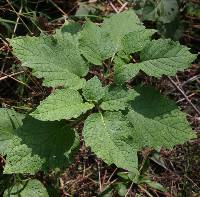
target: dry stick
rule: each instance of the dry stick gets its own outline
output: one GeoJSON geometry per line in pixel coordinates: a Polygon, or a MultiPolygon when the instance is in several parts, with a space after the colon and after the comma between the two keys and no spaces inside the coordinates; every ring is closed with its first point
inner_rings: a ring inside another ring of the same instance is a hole
{"type": "Polygon", "coordinates": [[[180,88],[179,85],[177,85],[175,81],[170,77],[167,78],[171,81],[171,82],[180,92],[185,98],[187,101],[197,113],[199,115],[200,115],[200,111],[198,109],[191,101],[188,97],[183,90],[183,89],[180,88]]]}
{"type": "Polygon", "coordinates": [[[117,13],[119,13],[118,9],[114,6],[112,2],[109,1],[109,3],[113,10],[117,13]]]}
{"type": "Polygon", "coordinates": [[[22,22],[25,27],[26,27],[29,32],[29,33],[33,34],[29,28],[26,24],[21,17],[21,15],[22,14],[18,13],[17,12],[10,1],[8,0],[6,0],[7,2],[13,10],[13,11],[19,18],[22,22]]]}
{"type": "Polygon", "coordinates": [[[68,16],[67,13],[62,10],[56,3],[51,0],[49,0],[53,6],[54,6],[64,15],[65,19],[69,17],[68,16]]]}
{"type": "Polygon", "coordinates": [[[121,3],[121,0],[117,0],[119,4],[120,3],[122,7],[123,3],[122,1],[121,3]]]}
{"type": "Polygon", "coordinates": [[[101,170],[99,162],[97,162],[98,166],[98,169],[99,173],[98,171],[99,181],[99,186],[100,192],[102,192],[102,188],[101,177],[101,170]]]}
{"type": "Polygon", "coordinates": [[[104,186],[106,177],[107,175],[107,170],[106,168],[104,175],[102,179],[102,186],[104,186]]]}
{"type": "Polygon", "coordinates": [[[181,84],[181,87],[185,86],[187,83],[200,79],[200,75],[195,75],[197,76],[194,76],[189,79],[181,84]]]}
{"type": "Polygon", "coordinates": [[[0,78],[0,82],[1,81],[5,79],[10,78],[14,76],[25,72],[23,71],[22,71],[8,75],[5,76],[0,78]]]}
{"type": "Polygon", "coordinates": [[[109,1],[109,3],[112,8],[116,13],[120,13],[121,12],[125,9],[128,4],[128,2],[123,3],[125,4],[119,3],[122,5],[120,9],[119,10],[114,6],[112,2],[109,1]]]}
{"type": "Polygon", "coordinates": [[[146,189],[139,185],[138,186],[139,188],[146,193],[149,197],[153,197],[146,189]]]}
{"type": "Polygon", "coordinates": [[[123,11],[126,7],[128,4],[128,2],[126,2],[126,4],[125,2],[119,10],[119,13],[123,11]]]}
{"type": "Polygon", "coordinates": [[[128,190],[125,196],[126,197],[127,197],[131,190],[134,183],[133,181],[131,184],[131,185],[128,190]]]}
{"type": "MultiPolygon", "coordinates": [[[[189,95],[188,94],[188,98],[190,98],[195,95],[197,94],[194,92],[192,93],[189,95]]],[[[178,103],[182,102],[186,100],[187,99],[183,98],[177,101],[177,103],[178,103]]]]}
{"type": "Polygon", "coordinates": [[[31,90],[33,89],[25,83],[19,80],[18,80],[15,78],[11,76],[10,78],[21,84],[25,86],[31,90]]]}
{"type": "Polygon", "coordinates": [[[115,168],[115,169],[110,176],[106,183],[107,184],[108,184],[113,176],[117,170],[119,168],[115,168]]]}
{"type": "Polygon", "coordinates": [[[5,79],[10,78],[14,80],[23,85],[32,90],[32,88],[23,82],[14,78],[13,76],[15,76],[19,74],[24,73],[24,71],[19,71],[21,72],[14,73],[0,78],[0,82],[1,81],[5,79]]]}
{"type": "Polygon", "coordinates": [[[20,17],[23,7],[21,5],[19,12],[17,14],[17,18],[13,32],[12,37],[13,38],[17,28],[19,21],[20,17]]]}

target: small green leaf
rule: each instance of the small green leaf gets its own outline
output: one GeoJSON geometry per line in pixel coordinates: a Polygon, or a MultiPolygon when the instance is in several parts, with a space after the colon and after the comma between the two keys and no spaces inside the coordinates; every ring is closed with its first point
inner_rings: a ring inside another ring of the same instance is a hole
{"type": "Polygon", "coordinates": [[[159,183],[146,178],[142,178],[139,182],[138,184],[140,184],[144,183],[150,187],[151,188],[162,192],[166,192],[167,191],[164,187],[164,186],[159,183]]]}
{"type": "Polygon", "coordinates": [[[106,90],[106,88],[104,87],[102,87],[102,83],[101,82],[98,78],[98,77],[94,76],[96,77],[91,78],[93,79],[88,80],[84,88],[83,89],[83,95],[87,101],[93,101],[97,102],[101,100],[105,94],[106,90]]]}
{"type": "Polygon", "coordinates": [[[86,145],[91,147],[92,151],[99,157],[109,164],[114,164],[118,167],[126,169],[135,172],[137,169],[138,162],[137,159],[137,150],[133,148],[130,140],[131,136],[131,129],[128,122],[125,119],[120,112],[106,112],[105,114],[97,113],[90,115],[85,122],[83,132],[84,138],[86,145]]]}
{"type": "Polygon", "coordinates": [[[156,91],[152,88],[148,87],[143,87],[138,89],[139,94],[141,95],[136,97],[132,104],[132,108],[128,114],[128,118],[133,126],[133,143],[139,147],[137,148],[141,148],[146,146],[156,148],[173,148],[175,145],[184,143],[187,141],[196,137],[196,134],[192,131],[184,113],[180,111],[174,102],[167,99],[167,98],[163,97],[156,91]]]}
{"type": "Polygon", "coordinates": [[[17,183],[8,189],[4,192],[3,197],[36,197],[49,197],[48,193],[46,189],[43,184],[39,181],[35,179],[31,180],[29,180],[25,182],[17,183]]]}
{"type": "Polygon", "coordinates": [[[70,89],[64,89],[60,90],[57,90],[52,94],[40,103],[41,104],[37,107],[35,111],[30,114],[32,116],[37,119],[44,121],[53,121],[57,120],[66,119],[76,118],[87,111],[93,108],[95,106],[92,104],[88,103],[84,103],[82,98],[78,91],[70,89]]]}

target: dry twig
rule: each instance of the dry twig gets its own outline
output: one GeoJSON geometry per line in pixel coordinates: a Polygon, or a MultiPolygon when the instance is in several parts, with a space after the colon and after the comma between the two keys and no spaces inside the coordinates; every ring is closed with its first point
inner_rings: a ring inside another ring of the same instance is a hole
{"type": "Polygon", "coordinates": [[[178,85],[177,84],[171,77],[168,77],[168,78],[173,85],[177,88],[177,90],[181,91],[180,92],[184,97],[187,101],[197,113],[199,115],[200,115],[200,111],[198,109],[192,102],[185,93],[183,89],[178,85]]]}

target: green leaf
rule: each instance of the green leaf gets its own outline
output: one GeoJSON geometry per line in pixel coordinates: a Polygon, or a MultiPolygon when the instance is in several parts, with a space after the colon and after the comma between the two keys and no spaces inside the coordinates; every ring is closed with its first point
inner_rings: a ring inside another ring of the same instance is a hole
{"type": "Polygon", "coordinates": [[[149,43],[150,41],[151,36],[156,32],[156,30],[150,29],[144,29],[146,30],[134,31],[136,32],[131,32],[124,36],[123,41],[122,39],[123,49],[124,51],[129,54],[137,52],[142,50],[145,46],[145,45],[149,43]]]}
{"type": "MultiPolygon", "coordinates": [[[[123,51],[119,51],[114,58],[114,82],[117,83],[121,83],[121,82],[116,73],[120,73],[122,69],[120,68],[122,67],[130,62],[132,58],[131,55],[128,54],[123,51]]],[[[124,82],[123,80],[122,83],[124,82]]]]}
{"type": "Polygon", "coordinates": [[[35,179],[31,180],[29,180],[25,182],[17,183],[8,189],[4,192],[3,197],[36,197],[49,197],[49,196],[46,189],[43,184],[39,181],[35,179]]]}
{"type": "Polygon", "coordinates": [[[156,190],[163,192],[166,192],[168,190],[164,188],[164,186],[157,182],[151,180],[147,177],[145,177],[141,179],[138,184],[142,184],[145,183],[149,187],[156,190]]]}
{"type": "Polygon", "coordinates": [[[178,5],[177,0],[164,0],[154,1],[156,0],[150,1],[142,0],[140,1],[141,9],[138,11],[140,11],[140,15],[142,15],[142,19],[144,20],[153,21],[159,21],[165,23],[169,23],[175,19],[177,15],[179,10],[179,6],[178,5]]]}
{"type": "Polygon", "coordinates": [[[102,87],[102,83],[101,82],[98,78],[98,76],[97,78],[96,76],[91,79],[87,81],[86,85],[83,89],[83,95],[87,101],[93,101],[97,102],[101,100],[105,94],[106,90],[106,88],[104,87],[102,87]]]}
{"type": "Polygon", "coordinates": [[[57,90],[52,94],[45,99],[46,100],[41,101],[39,106],[37,107],[35,111],[30,114],[32,116],[37,119],[44,121],[53,121],[57,120],[66,119],[76,118],[90,109],[91,109],[95,106],[94,105],[89,103],[83,103],[83,100],[81,96],[78,91],[70,89],[64,89],[60,90],[57,90]]]}
{"type": "Polygon", "coordinates": [[[127,64],[120,67],[116,70],[115,75],[115,80],[118,82],[122,83],[129,80],[138,74],[139,71],[141,70],[147,74],[151,76],[160,77],[163,75],[168,75],[172,76],[176,74],[178,70],[179,71],[182,71],[188,67],[190,66],[191,62],[192,62],[196,59],[197,55],[196,54],[192,54],[189,52],[189,48],[186,47],[181,45],[177,42],[172,41],[168,39],[160,39],[158,40],[154,40],[148,43],[145,47],[141,52],[141,56],[140,57],[141,61],[142,62],[133,64],[134,63],[127,64]]]}
{"type": "Polygon", "coordinates": [[[88,61],[96,65],[102,65],[102,61],[109,58],[113,56],[115,52],[114,45],[108,33],[107,33],[100,28],[100,27],[93,23],[88,21],[84,26],[83,29],[80,34],[80,41],[79,39],[80,45],[81,52],[88,61]]]}
{"type": "MultiPolygon", "coordinates": [[[[28,117],[23,121],[23,125],[14,131],[12,131],[12,137],[8,140],[0,138],[1,142],[6,143],[3,152],[7,154],[6,160],[6,164],[4,168],[4,174],[21,173],[27,173],[34,174],[40,170],[48,170],[57,168],[61,168],[65,167],[71,163],[73,157],[73,153],[77,147],[79,143],[77,137],[75,133],[64,121],[58,122],[46,122],[37,120],[30,117],[28,117]]],[[[4,122],[1,123],[4,124],[4,122]]]]}
{"type": "Polygon", "coordinates": [[[85,122],[83,132],[84,138],[86,145],[91,147],[92,151],[99,157],[109,164],[114,164],[118,167],[126,169],[135,172],[137,168],[137,150],[135,150],[129,142],[131,137],[131,129],[128,122],[124,118],[120,112],[106,112],[105,114],[97,113],[90,115],[85,122]]]}
{"type": "Polygon", "coordinates": [[[63,25],[61,29],[62,34],[63,33],[67,33],[66,32],[73,34],[71,35],[78,33],[82,28],[80,24],[76,22],[72,22],[74,21],[70,22],[66,24],[63,25]]]}
{"type": "Polygon", "coordinates": [[[141,23],[139,19],[133,10],[128,10],[130,11],[125,11],[118,14],[113,14],[110,18],[106,18],[103,23],[102,26],[103,31],[108,32],[110,35],[112,40],[115,45],[115,47],[114,47],[116,52],[122,49],[122,38],[127,34],[131,32],[137,31],[145,29],[145,28],[141,23]]]}
{"type": "Polygon", "coordinates": [[[137,92],[132,89],[127,90],[122,88],[123,87],[118,86],[114,87],[110,86],[108,90],[103,98],[103,101],[101,105],[99,106],[104,110],[114,111],[125,110],[129,105],[128,101],[134,100],[134,98],[138,95],[137,92]]]}
{"type": "Polygon", "coordinates": [[[184,113],[180,111],[174,102],[167,99],[167,98],[163,97],[156,91],[152,88],[148,87],[137,88],[140,94],[140,96],[136,97],[132,104],[132,108],[128,114],[128,118],[133,126],[133,143],[139,146],[138,148],[144,147],[146,146],[156,148],[173,148],[175,145],[184,143],[187,141],[196,137],[195,133],[192,131],[184,113]]]}
{"type": "Polygon", "coordinates": [[[52,87],[61,86],[68,87],[74,89],[80,89],[84,84],[85,79],[79,78],[86,75],[88,71],[88,66],[84,60],[79,52],[78,43],[78,37],[69,33],[62,33],[62,30],[58,30],[55,34],[51,36],[47,35],[42,35],[39,37],[18,37],[10,40],[11,44],[13,48],[13,53],[22,61],[22,66],[26,66],[33,69],[33,74],[39,78],[44,78],[43,83],[46,86],[54,86],[52,87]]]}
{"type": "Polygon", "coordinates": [[[24,115],[18,113],[13,110],[4,108],[0,108],[0,115],[1,119],[0,120],[0,142],[1,140],[0,147],[0,153],[1,155],[5,155],[6,154],[6,150],[9,143],[13,136],[13,130],[16,129],[22,125],[22,120],[24,119],[24,115]]]}

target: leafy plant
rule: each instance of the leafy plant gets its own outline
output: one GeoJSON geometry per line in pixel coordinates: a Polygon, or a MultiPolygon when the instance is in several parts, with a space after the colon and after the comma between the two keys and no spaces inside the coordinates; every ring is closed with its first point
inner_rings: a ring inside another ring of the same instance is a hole
{"type": "MultiPolygon", "coordinates": [[[[149,147],[157,149],[164,148],[169,149],[196,137],[195,133],[191,129],[186,119],[186,115],[180,111],[174,102],[164,97],[152,87],[140,85],[134,88],[129,88],[129,81],[141,71],[148,75],[159,78],[163,75],[175,75],[177,71],[184,71],[197,56],[190,53],[188,48],[168,39],[151,40],[155,30],[146,29],[133,11],[127,11],[106,18],[100,26],[88,20],[82,28],[69,24],[58,30],[52,35],[42,35],[38,37],[18,37],[10,40],[13,52],[21,61],[23,66],[31,68],[35,76],[43,79],[43,85],[54,88],[51,95],[44,100],[28,115],[20,114],[11,109],[0,108],[1,121],[0,132],[0,154],[6,156],[6,163],[4,169],[4,174],[21,173],[27,173],[34,174],[40,170],[46,171],[65,167],[73,161],[73,155],[79,145],[78,135],[75,128],[76,124],[84,121],[83,134],[86,145],[90,147],[94,153],[108,164],[113,164],[130,172],[132,180],[136,182],[139,174],[138,167],[138,158],[137,154],[142,148],[149,147]],[[88,73],[95,66],[101,70],[99,78],[88,73]]],[[[27,193],[32,186],[32,181],[28,188],[27,193]]],[[[10,191],[15,191],[16,187],[10,191]]]]}

